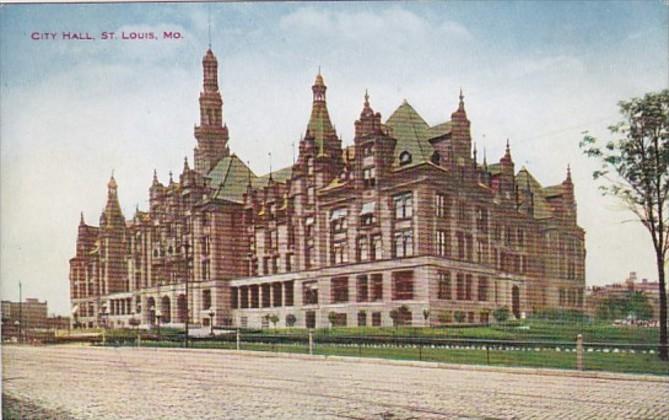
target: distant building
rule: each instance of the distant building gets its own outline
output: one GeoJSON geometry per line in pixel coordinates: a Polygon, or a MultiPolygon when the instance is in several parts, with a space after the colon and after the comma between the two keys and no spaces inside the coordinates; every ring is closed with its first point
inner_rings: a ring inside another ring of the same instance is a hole
{"type": "Polygon", "coordinates": [[[60,330],[69,329],[71,320],[70,317],[63,316],[57,315],[52,315],[47,318],[47,328],[51,330],[60,330]]]}
{"type": "Polygon", "coordinates": [[[39,302],[39,300],[34,298],[28,298],[23,302],[1,301],[2,313],[2,322],[3,330],[17,329],[19,322],[22,329],[26,330],[33,329],[43,329],[47,328],[47,301],[39,302]]]}
{"type": "Polygon", "coordinates": [[[652,320],[658,320],[660,307],[659,300],[659,282],[651,282],[644,278],[639,283],[636,272],[630,272],[629,276],[622,282],[609,284],[602,286],[589,286],[586,290],[586,312],[591,316],[596,316],[598,308],[605,299],[616,297],[622,298],[633,292],[642,292],[646,297],[653,310],[653,315],[652,320]]]}
{"type": "Polygon", "coordinates": [[[550,308],[582,310],[585,281],[585,233],[577,223],[577,209],[570,171],[558,185],[542,186],[526,168],[516,170],[509,144],[499,162],[478,161],[462,94],[452,113],[441,110],[447,120],[435,125],[428,124],[406,100],[384,122],[365,96],[352,145],[344,146],[330,119],[324,79],[319,72],[312,87],[312,109],[295,164],[258,177],[228,146],[229,136],[218,85],[217,60],[210,49],[203,59],[203,87],[199,97],[200,122],[195,128],[194,168],[185,160],[181,174],[164,185],[155,173],[149,189],[149,208],[125,219],[118,200],[118,186],[113,175],[108,184],[107,202],[96,227],[80,219],[75,256],[70,261],[70,289],[74,324],[90,327],[101,325],[118,327],[137,322],[147,327],[158,323],[181,327],[185,322],[256,328],[269,326],[269,319],[278,317],[277,327],[376,326],[388,326],[400,320],[405,325],[445,324],[463,316],[466,323],[488,323],[495,308],[508,307],[515,317],[550,308]]]}

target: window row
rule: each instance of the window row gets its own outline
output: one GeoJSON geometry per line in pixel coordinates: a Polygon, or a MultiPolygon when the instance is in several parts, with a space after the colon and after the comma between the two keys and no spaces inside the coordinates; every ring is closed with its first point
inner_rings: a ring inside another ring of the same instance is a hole
{"type": "Polygon", "coordinates": [[[469,301],[477,300],[480,302],[485,302],[489,300],[489,281],[487,277],[483,276],[478,276],[478,284],[474,284],[474,278],[473,274],[456,273],[455,284],[455,293],[453,293],[453,285],[451,271],[439,271],[437,284],[438,288],[437,293],[437,298],[441,300],[452,300],[469,301]],[[475,289],[477,293],[475,297],[473,293],[475,289]]]}

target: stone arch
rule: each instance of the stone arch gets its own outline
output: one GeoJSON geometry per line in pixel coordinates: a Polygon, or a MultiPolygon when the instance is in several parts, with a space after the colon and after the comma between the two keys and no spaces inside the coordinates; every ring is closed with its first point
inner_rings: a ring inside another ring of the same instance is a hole
{"type": "Polygon", "coordinates": [[[516,319],[520,319],[521,314],[520,311],[520,290],[518,286],[514,285],[512,288],[512,311],[516,319]]]}
{"type": "Polygon", "coordinates": [[[156,320],[155,315],[156,317],[156,305],[155,300],[153,297],[149,297],[146,302],[146,312],[147,322],[150,326],[151,325],[155,324],[156,320]]]}
{"type": "Polygon", "coordinates": [[[177,317],[176,321],[179,323],[184,323],[185,325],[187,315],[187,311],[186,298],[184,294],[180,294],[177,298],[177,317]]]}
{"type": "Polygon", "coordinates": [[[171,301],[169,297],[167,296],[163,296],[161,300],[161,306],[160,310],[161,314],[161,323],[162,323],[166,324],[171,322],[171,301]]]}

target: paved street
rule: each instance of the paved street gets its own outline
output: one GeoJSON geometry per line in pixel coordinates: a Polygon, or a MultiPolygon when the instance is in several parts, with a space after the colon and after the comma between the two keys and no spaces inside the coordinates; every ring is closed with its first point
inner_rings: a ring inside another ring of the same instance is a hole
{"type": "Polygon", "coordinates": [[[614,379],[581,378],[566,376],[522,374],[512,372],[406,366],[391,363],[326,360],[315,358],[262,357],[257,354],[220,351],[136,348],[100,348],[69,346],[47,347],[4,346],[2,350],[3,366],[3,393],[13,401],[20,401],[59,414],[57,418],[211,418],[339,418],[370,419],[441,418],[669,418],[669,382],[638,381],[634,376],[620,376],[614,379]]]}

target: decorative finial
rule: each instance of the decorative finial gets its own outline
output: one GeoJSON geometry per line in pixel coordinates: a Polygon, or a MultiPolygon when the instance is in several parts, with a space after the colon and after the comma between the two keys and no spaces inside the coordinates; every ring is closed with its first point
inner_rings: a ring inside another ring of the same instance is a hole
{"type": "Polygon", "coordinates": [[[567,167],[567,178],[565,178],[569,181],[571,181],[571,173],[570,164],[568,164],[567,167]]]}
{"type": "Polygon", "coordinates": [[[474,163],[478,162],[477,161],[477,148],[475,140],[473,143],[473,155],[474,163]]]}
{"type": "Polygon", "coordinates": [[[269,162],[269,179],[271,182],[272,178],[272,156],[271,152],[268,152],[269,162]]]}
{"type": "Polygon", "coordinates": [[[85,225],[84,214],[83,210],[82,212],[81,210],[80,217],[80,225],[85,225]]]}
{"type": "Polygon", "coordinates": [[[369,106],[369,96],[368,91],[369,90],[365,89],[365,93],[364,97],[365,101],[365,106],[369,106]]]}
{"type": "Polygon", "coordinates": [[[169,183],[172,184],[173,184],[173,175],[172,171],[169,171],[169,183]]]}
{"type": "Polygon", "coordinates": [[[188,171],[190,169],[189,167],[188,158],[186,155],[184,158],[184,172],[188,171]]]}
{"type": "Polygon", "coordinates": [[[211,51],[212,44],[211,41],[212,38],[211,35],[211,3],[208,3],[208,46],[211,51]]]}
{"type": "Polygon", "coordinates": [[[487,168],[487,156],[486,149],[484,146],[483,155],[483,162],[484,168],[488,169],[487,168]]]}

